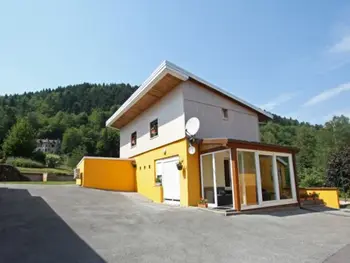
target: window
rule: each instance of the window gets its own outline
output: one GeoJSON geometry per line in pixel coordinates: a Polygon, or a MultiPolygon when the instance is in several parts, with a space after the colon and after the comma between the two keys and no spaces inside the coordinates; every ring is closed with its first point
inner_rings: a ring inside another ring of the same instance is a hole
{"type": "Polygon", "coordinates": [[[136,146],[137,142],[137,132],[136,131],[132,133],[131,136],[131,147],[136,146]]]}
{"type": "Polygon", "coordinates": [[[150,138],[156,137],[158,134],[158,119],[153,120],[150,124],[150,138]]]}
{"type": "Polygon", "coordinates": [[[228,120],[228,110],[223,108],[222,109],[223,119],[226,120],[228,120]]]}

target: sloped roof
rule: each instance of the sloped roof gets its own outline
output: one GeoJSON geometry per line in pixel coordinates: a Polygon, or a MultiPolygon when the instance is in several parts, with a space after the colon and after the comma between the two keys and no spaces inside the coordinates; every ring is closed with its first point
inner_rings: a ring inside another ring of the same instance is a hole
{"type": "Polygon", "coordinates": [[[260,119],[271,119],[273,115],[251,104],[216,86],[208,82],[178,66],[168,61],[163,61],[151,75],[146,80],[129,98],[106,122],[107,127],[121,128],[166,94],[169,90],[173,88],[183,81],[191,79],[201,84],[215,92],[243,106],[248,108],[257,113],[260,119]]]}

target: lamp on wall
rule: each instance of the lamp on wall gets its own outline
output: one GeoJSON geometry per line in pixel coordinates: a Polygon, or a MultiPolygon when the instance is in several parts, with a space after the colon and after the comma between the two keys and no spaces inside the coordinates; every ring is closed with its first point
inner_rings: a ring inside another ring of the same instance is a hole
{"type": "Polygon", "coordinates": [[[135,169],[137,166],[136,161],[132,161],[131,164],[135,169]]]}
{"type": "Polygon", "coordinates": [[[183,169],[183,166],[182,162],[183,162],[181,159],[180,161],[176,163],[177,168],[179,171],[183,169]]]}

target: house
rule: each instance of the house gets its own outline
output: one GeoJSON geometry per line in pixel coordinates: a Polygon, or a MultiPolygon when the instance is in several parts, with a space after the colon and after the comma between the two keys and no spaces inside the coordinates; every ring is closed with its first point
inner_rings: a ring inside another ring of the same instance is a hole
{"type": "Polygon", "coordinates": [[[270,114],[225,91],[168,61],[164,61],[134,93],[106,122],[106,126],[120,131],[120,159],[132,160],[134,164],[137,192],[156,202],[176,203],[185,206],[195,206],[202,199],[206,199],[210,207],[225,207],[237,210],[254,209],[263,207],[298,204],[297,185],[295,170],[295,148],[260,143],[259,123],[271,119],[270,114]],[[195,142],[190,142],[186,135],[185,128],[186,122],[193,117],[199,118],[200,125],[195,142]],[[195,148],[195,153],[190,154],[188,149],[192,144],[195,148]]]}
{"type": "Polygon", "coordinates": [[[55,140],[47,139],[38,139],[36,140],[37,148],[36,146],[36,151],[40,151],[46,153],[58,153],[58,152],[60,148],[61,142],[59,139],[55,140]]]}

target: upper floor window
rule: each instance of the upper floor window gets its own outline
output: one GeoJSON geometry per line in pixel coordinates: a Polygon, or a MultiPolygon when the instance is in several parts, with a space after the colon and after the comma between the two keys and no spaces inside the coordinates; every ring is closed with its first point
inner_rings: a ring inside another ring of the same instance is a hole
{"type": "Polygon", "coordinates": [[[150,124],[150,138],[152,138],[158,135],[158,119],[153,120],[150,124]]]}
{"type": "Polygon", "coordinates": [[[228,110],[224,108],[222,108],[223,119],[226,120],[228,120],[228,110]]]}
{"type": "Polygon", "coordinates": [[[136,131],[132,133],[131,136],[131,147],[136,146],[137,142],[137,132],[136,131]]]}

